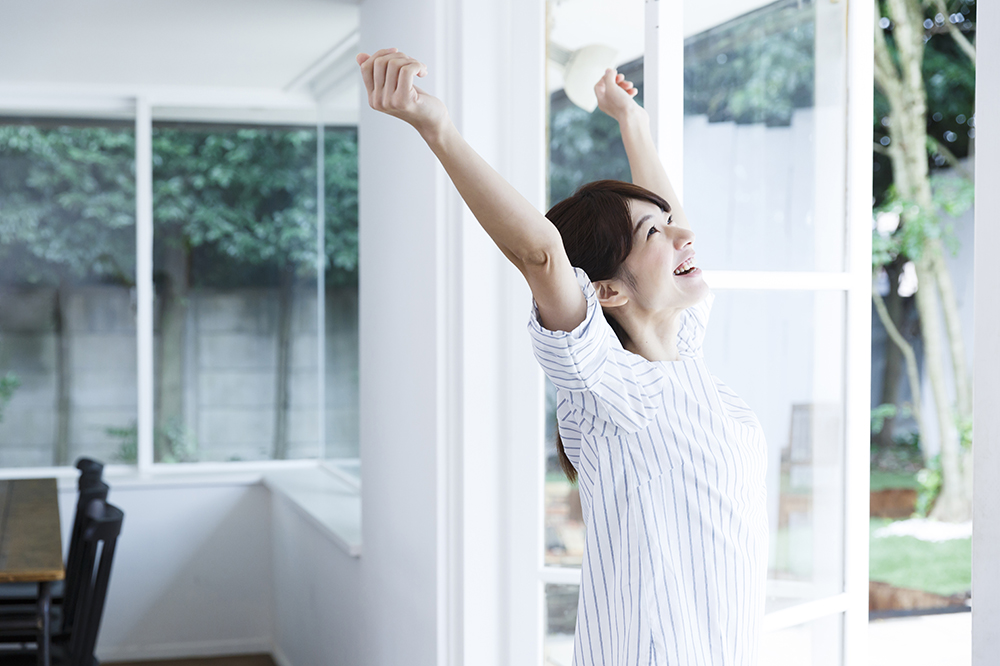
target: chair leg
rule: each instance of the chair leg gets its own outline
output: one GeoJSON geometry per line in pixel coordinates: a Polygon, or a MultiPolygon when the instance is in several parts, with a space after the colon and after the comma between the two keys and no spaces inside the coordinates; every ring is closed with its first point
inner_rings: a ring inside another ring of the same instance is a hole
{"type": "Polygon", "coordinates": [[[51,632],[50,613],[51,607],[50,586],[49,582],[39,582],[38,609],[40,624],[40,629],[38,639],[38,662],[39,666],[50,666],[51,659],[50,654],[50,649],[51,645],[50,640],[51,632]]]}

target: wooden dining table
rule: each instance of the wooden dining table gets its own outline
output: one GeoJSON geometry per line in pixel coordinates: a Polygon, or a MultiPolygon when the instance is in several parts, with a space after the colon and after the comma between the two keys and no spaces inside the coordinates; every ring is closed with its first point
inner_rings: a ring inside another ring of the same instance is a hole
{"type": "Polygon", "coordinates": [[[0,480],[0,582],[38,583],[38,600],[36,608],[39,665],[50,666],[51,615],[51,582],[64,579],[65,574],[62,553],[61,533],[56,478],[0,480]]]}

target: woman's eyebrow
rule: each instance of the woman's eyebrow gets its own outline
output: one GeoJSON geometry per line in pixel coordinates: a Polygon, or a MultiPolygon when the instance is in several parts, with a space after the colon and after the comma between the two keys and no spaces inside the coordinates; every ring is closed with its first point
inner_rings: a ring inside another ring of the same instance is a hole
{"type": "Polygon", "coordinates": [[[647,214],[638,220],[635,225],[633,231],[633,235],[637,233],[642,224],[654,216],[653,214],[647,214]]]}

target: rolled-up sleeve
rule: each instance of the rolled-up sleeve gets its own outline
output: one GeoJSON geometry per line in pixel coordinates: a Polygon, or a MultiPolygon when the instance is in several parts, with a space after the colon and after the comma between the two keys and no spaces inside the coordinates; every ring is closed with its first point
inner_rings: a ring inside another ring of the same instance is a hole
{"type": "Polygon", "coordinates": [[[661,369],[638,356],[624,350],[604,316],[591,281],[581,269],[574,269],[587,302],[587,312],[584,321],[572,331],[552,331],[542,326],[538,315],[537,306],[533,305],[529,327],[534,354],[546,375],[558,390],[575,394],[570,398],[577,408],[626,432],[634,432],[646,427],[655,416],[663,386],[663,374],[661,369]]]}

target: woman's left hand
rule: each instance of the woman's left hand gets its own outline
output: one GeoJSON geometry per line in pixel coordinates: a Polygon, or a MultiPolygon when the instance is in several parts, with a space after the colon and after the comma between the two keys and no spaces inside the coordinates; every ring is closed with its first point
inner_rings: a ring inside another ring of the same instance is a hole
{"type": "Polygon", "coordinates": [[[625,76],[612,69],[607,69],[603,77],[596,84],[594,89],[597,97],[599,108],[611,117],[621,121],[625,115],[641,107],[633,100],[638,91],[631,81],[625,80],[625,76]]]}

